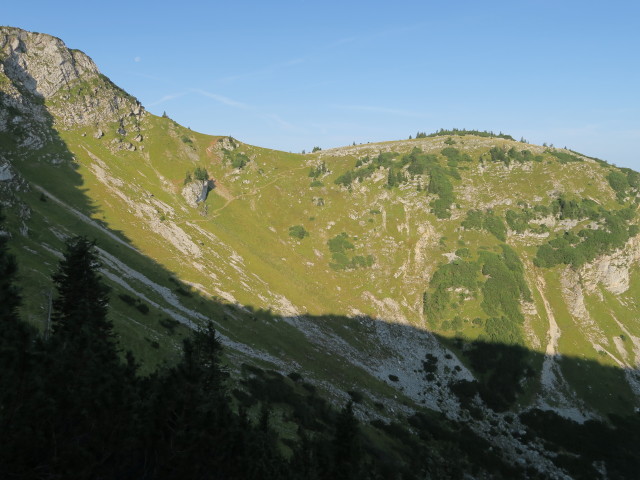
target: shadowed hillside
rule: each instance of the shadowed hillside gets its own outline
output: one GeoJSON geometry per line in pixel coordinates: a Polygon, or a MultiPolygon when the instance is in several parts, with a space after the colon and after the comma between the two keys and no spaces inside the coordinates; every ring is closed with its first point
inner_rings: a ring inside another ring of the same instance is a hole
{"type": "Polygon", "coordinates": [[[50,338],[52,305],[57,297],[51,279],[70,239],[80,234],[96,240],[102,275],[111,289],[108,313],[124,351],[131,350],[140,366],[137,376],[127,376],[134,390],[185,361],[182,345],[195,328],[213,320],[231,376],[229,411],[259,423],[261,405],[272,405],[278,449],[288,455],[306,442],[299,425],[322,436],[331,431],[338,410],[350,399],[366,433],[367,459],[379,458],[409,470],[423,448],[437,450],[430,468],[444,468],[447,459],[464,455],[463,468],[513,476],[512,468],[528,468],[529,475],[558,476],[563,468],[574,476],[626,476],[634,464],[625,443],[633,434],[639,398],[640,239],[638,225],[640,174],[569,150],[542,147],[480,132],[446,131],[409,140],[353,146],[299,155],[249,146],[230,137],[214,137],[193,132],[168,118],[155,117],[99,73],[92,60],[49,36],[2,28],[0,54],[0,196],[7,218],[8,245],[21,265],[17,281],[23,296],[19,317],[40,331],[32,338],[50,338]],[[63,59],[66,82],[48,74],[55,62],[39,53],[44,43],[63,59]],[[482,457],[489,443],[497,456],[482,457]],[[625,461],[615,462],[615,449],[625,461]]]}
{"type": "MultiPolygon", "coordinates": [[[[543,476],[557,478],[568,472],[573,478],[591,478],[604,472],[615,478],[632,478],[638,466],[633,445],[638,440],[637,414],[614,415],[580,424],[562,419],[552,412],[533,408],[517,414],[524,390],[521,378],[533,377],[532,366],[545,360],[539,355],[516,346],[453,339],[454,346],[471,365],[478,380],[452,381],[448,407],[440,415],[401,396],[405,387],[397,375],[388,374],[389,385],[399,384],[399,404],[392,407],[376,398],[364,383],[341,393],[350,401],[340,412],[325,398],[327,393],[305,378],[305,371],[280,372],[220,358],[221,346],[211,323],[186,340],[178,362],[143,377],[137,372],[135,357],[130,351],[118,362],[118,346],[107,337],[96,336],[100,328],[110,328],[106,312],[98,306],[107,301],[95,266],[79,267],[87,240],[71,241],[55,277],[58,292],[53,310],[53,328],[42,337],[20,320],[6,300],[0,314],[3,326],[0,346],[3,387],[0,398],[4,453],[0,456],[0,472],[18,478],[62,472],[80,477],[113,476],[120,478],[169,478],[176,475],[207,478],[298,478],[302,472],[318,478],[390,478],[421,478],[424,474],[461,479],[465,473],[500,478],[543,476]],[[91,289],[63,286],[75,276],[91,289]],[[499,446],[495,453],[486,452],[490,445],[499,446]],[[232,381],[227,380],[228,371],[236,372],[232,381]],[[88,299],[87,307],[78,309],[88,299]]],[[[412,326],[390,325],[380,320],[333,316],[308,319],[316,324],[335,323],[345,329],[386,329],[397,338],[421,336],[412,326]]],[[[422,368],[414,372],[422,378],[414,386],[429,396],[431,384],[440,383],[437,353],[426,346],[417,353],[423,357],[422,368]]],[[[0,267],[5,274],[0,297],[17,299],[20,292],[14,289],[12,259],[0,245],[0,267]]],[[[603,378],[620,374],[619,370],[566,357],[562,366],[603,378]]],[[[253,311],[253,322],[281,323],[288,320],[263,311],[253,311]]],[[[342,385],[347,372],[339,368],[326,374],[342,385]]]]}

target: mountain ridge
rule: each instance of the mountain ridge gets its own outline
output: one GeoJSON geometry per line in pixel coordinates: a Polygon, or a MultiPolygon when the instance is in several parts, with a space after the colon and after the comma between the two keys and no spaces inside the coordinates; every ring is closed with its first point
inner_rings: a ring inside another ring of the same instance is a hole
{"type": "Polygon", "coordinates": [[[67,237],[80,233],[98,237],[106,275],[115,291],[112,315],[122,337],[141,354],[149,367],[176,353],[177,343],[169,319],[191,326],[212,316],[235,362],[251,362],[286,373],[299,370],[340,400],[354,386],[393,410],[406,412],[424,405],[457,418],[467,418],[453,389],[467,381],[497,381],[490,371],[483,371],[469,345],[493,340],[530,351],[522,356],[511,387],[522,390],[507,408],[518,412],[539,406],[581,421],[615,412],[634,412],[640,396],[637,363],[640,358],[640,332],[637,328],[640,250],[638,232],[631,228],[638,219],[638,184],[633,174],[574,152],[497,138],[449,135],[344,147],[301,155],[249,146],[229,137],[213,137],[190,131],[168,118],[154,116],[91,68],[85,67],[94,86],[81,75],[41,91],[5,66],[32,73],[31,64],[15,59],[48,38],[1,28],[0,89],[1,194],[8,211],[13,250],[26,268],[22,282],[30,302],[23,311],[33,324],[42,322],[49,273],[67,237]],[[197,184],[196,168],[204,169],[213,185],[205,201],[194,205],[184,190],[197,184]],[[424,386],[425,351],[437,359],[436,376],[424,386]],[[588,379],[591,363],[604,366],[588,379]],[[608,384],[611,398],[595,390],[608,384]]]}

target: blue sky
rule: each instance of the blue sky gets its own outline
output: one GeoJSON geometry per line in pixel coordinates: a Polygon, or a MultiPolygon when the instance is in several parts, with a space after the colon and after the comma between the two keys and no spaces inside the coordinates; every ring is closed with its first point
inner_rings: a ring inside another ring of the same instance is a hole
{"type": "Polygon", "coordinates": [[[2,6],[0,23],[59,36],[70,47],[85,51],[114,82],[136,97],[153,113],[167,115],[200,132],[231,135],[247,143],[289,151],[407,138],[419,131],[431,132],[443,127],[500,131],[540,144],[563,146],[640,171],[640,1],[506,1],[334,2],[274,1],[132,2],[30,1],[28,9],[14,1],[2,6]]]}

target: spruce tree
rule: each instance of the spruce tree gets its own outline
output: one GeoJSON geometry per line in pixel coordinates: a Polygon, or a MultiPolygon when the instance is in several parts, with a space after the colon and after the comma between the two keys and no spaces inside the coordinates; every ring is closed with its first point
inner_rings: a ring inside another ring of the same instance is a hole
{"type": "MultiPolygon", "coordinates": [[[[41,442],[39,436],[33,433],[38,431],[39,421],[37,409],[43,399],[40,393],[41,378],[37,363],[38,357],[35,353],[36,331],[30,326],[19,318],[18,311],[21,301],[20,291],[15,282],[17,275],[17,263],[15,257],[9,253],[7,246],[7,237],[0,233],[0,446],[0,478],[4,478],[25,470],[25,466],[31,461],[41,442]]],[[[4,219],[0,211],[0,226],[4,219]]]]}
{"type": "MultiPolygon", "coordinates": [[[[0,366],[1,370],[0,379],[0,395],[4,397],[13,390],[12,382],[20,369],[19,367],[28,348],[31,332],[27,325],[22,323],[18,316],[18,308],[21,302],[20,292],[14,282],[17,274],[17,264],[14,256],[9,253],[7,245],[7,236],[0,234],[0,366]]],[[[0,210],[0,226],[5,218],[0,210]]]]}
{"type": "Polygon", "coordinates": [[[68,240],[65,254],[52,278],[58,293],[53,303],[52,323],[53,333],[47,347],[50,365],[47,371],[46,385],[48,396],[54,404],[54,415],[50,416],[44,428],[54,433],[59,449],[57,453],[56,466],[57,471],[85,471],[89,477],[105,467],[101,463],[105,457],[116,458],[123,453],[124,438],[132,425],[129,411],[131,388],[134,381],[130,376],[130,369],[120,361],[111,321],[107,318],[109,288],[105,285],[99,272],[101,265],[95,249],[95,243],[82,236],[68,240]]]}
{"type": "Polygon", "coordinates": [[[105,285],[99,272],[101,265],[95,249],[95,242],[83,237],[75,237],[67,242],[67,250],[64,258],[60,263],[57,273],[52,277],[57,290],[57,296],[53,302],[52,322],[55,341],[64,349],[69,347],[82,348],[98,348],[101,354],[107,355],[111,360],[115,359],[116,352],[112,322],[107,317],[109,297],[109,288],[105,285]]]}
{"type": "Polygon", "coordinates": [[[360,438],[359,423],[354,414],[353,409],[353,403],[350,401],[341,411],[337,417],[335,424],[335,430],[332,443],[333,455],[333,478],[338,479],[351,479],[358,478],[361,473],[362,457],[362,452],[360,444],[360,438]]]}
{"type": "MultiPolygon", "coordinates": [[[[7,241],[7,237],[0,231],[0,321],[4,325],[8,321],[15,321],[17,318],[17,309],[20,304],[21,298],[18,289],[15,285],[14,282],[17,271],[17,265],[14,256],[8,252],[7,241]]],[[[4,216],[0,210],[0,225],[4,222],[4,216]]]]}
{"type": "Polygon", "coordinates": [[[321,450],[327,450],[322,448],[321,440],[311,438],[302,425],[297,424],[299,441],[296,446],[290,461],[291,471],[296,473],[299,477],[308,480],[317,480],[323,476],[330,476],[330,472],[325,471],[329,466],[330,461],[326,461],[320,466],[318,457],[322,457],[321,450]]]}
{"type": "Polygon", "coordinates": [[[212,323],[208,323],[205,327],[194,332],[193,337],[184,341],[182,358],[178,365],[161,373],[154,382],[145,406],[144,433],[147,438],[148,456],[158,456],[157,468],[159,478],[206,478],[206,472],[217,471],[222,473],[236,467],[229,459],[234,458],[233,445],[234,415],[230,408],[225,382],[227,374],[220,364],[222,347],[212,323]]]}

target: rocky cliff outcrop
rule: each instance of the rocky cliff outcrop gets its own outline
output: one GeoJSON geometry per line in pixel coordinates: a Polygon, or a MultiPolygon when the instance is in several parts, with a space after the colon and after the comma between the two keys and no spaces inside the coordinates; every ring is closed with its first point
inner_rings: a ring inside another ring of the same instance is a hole
{"type": "Polygon", "coordinates": [[[185,184],[181,192],[182,195],[188,204],[192,207],[197,207],[198,200],[201,195],[203,187],[203,183],[200,181],[193,181],[185,184]]]}
{"type": "Polygon", "coordinates": [[[69,50],[61,40],[48,35],[28,32],[16,28],[0,27],[0,44],[5,72],[14,82],[19,82],[29,93],[46,98],[51,98],[62,88],[68,88],[71,83],[81,78],[88,79],[98,76],[99,72],[93,61],[83,53],[77,50],[69,50]]]}
{"type": "Polygon", "coordinates": [[[111,122],[132,125],[144,114],[144,110],[137,100],[117,87],[101,74],[92,60],[81,51],[69,49],[60,39],[44,34],[28,32],[17,28],[7,27],[0,27],[0,84],[1,102],[25,112],[26,106],[34,119],[41,121],[46,120],[45,107],[52,115],[52,123],[59,127],[66,128],[83,125],[97,125],[111,122]]]}
{"type": "Polygon", "coordinates": [[[606,289],[615,294],[620,294],[625,292],[629,289],[630,279],[630,270],[633,265],[640,263],[640,237],[637,236],[630,239],[623,248],[616,251],[610,254],[600,256],[594,261],[582,267],[580,274],[586,290],[590,293],[595,291],[598,284],[602,284],[606,289]]]}

